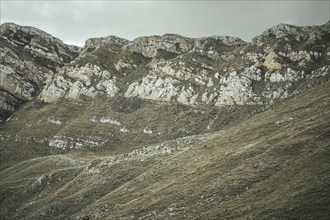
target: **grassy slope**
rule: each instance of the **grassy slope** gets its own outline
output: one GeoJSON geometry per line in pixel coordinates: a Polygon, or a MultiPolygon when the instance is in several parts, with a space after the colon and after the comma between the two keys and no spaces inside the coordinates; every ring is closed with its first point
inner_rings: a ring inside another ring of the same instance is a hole
{"type": "Polygon", "coordinates": [[[329,137],[330,127],[329,89],[330,83],[327,82],[274,108],[217,133],[210,134],[211,139],[195,144],[186,144],[187,150],[143,160],[125,160],[107,164],[107,157],[81,157],[70,155],[43,157],[25,161],[0,172],[1,202],[1,217],[12,219],[94,219],[98,218],[103,219],[171,219],[329,219],[330,213],[330,164],[329,137]]]}
{"type": "Polygon", "coordinates": [[[149,219],[156,218],[185,219],[273,219],[328,219],[330,215],[330,198],[329,129],[329,83],[326,84],[275,109],[261,114],[239,125],[226,130],[222,135],[198,147],[175,156],[153,168],[126,185],[102,198],[89,208],[87,213],[95,213],[98,207],[105,204],[111,205],[110,201],[116,201],[117,207],[103,214],[110,219],[133,215],[134,217],[150,215],[149,219]],[[133,192],[129,193],[125,192],[125,188],[134,188],[133,192]],[[288,121],[281,123],[275,123],[284,119],[288,121]]]}
{"type": "Polygon", "coordinates": [[[68,153],[68,150],[62,151],[48,146],[49,140],[56,136],[62,136],[86,139],[100,139],[105,142],[102,146],[95,147],[91,149],[87,147],[82,150],[83,154],[89,153],[96,154],[110,154],[131,152],[131,150],[148,144],[159,143],[163,141],[170,140],[190,135],[216,131],[231,123],[235,123],[247,117],[250,112],[258,106],[229,107],[221,109],[199,108],[193,108],[178,104],[172,104],[155,102],[133,98],[126,98],[122,97],[112,98],[100,97],[96,99],[89,99],[76,101],[66,100],[52,104],[42,104],[36,101],[28,103],[13,115],[13,119],[0,125],[0,137],[10,136],[10,138],[0,141],[0,170],[27,159],[36,157],[61,153],[68,153]],[[90,120],[94,118],[99,121],[103,117],[110,117],[116,119],[121,122],[120,126],[107,123],[93,122],[90,120]],[[54,119],[62,121],[61,125],[53,124],[48,122],[49,119],[54,119]],[[142,131],[147,127],[153,130],[153,134],[146,134],[142,131]],[[126,128],[131,131],[128,133],[120,132],[120,128],[126,128]]]}

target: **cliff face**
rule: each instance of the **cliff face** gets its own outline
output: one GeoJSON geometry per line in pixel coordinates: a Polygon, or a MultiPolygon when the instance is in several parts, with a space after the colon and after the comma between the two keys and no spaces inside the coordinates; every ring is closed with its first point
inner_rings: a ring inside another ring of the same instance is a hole
{"type": "Polygon", "coordinates": [[[39,145],[45,144],[57,149],[94,148],[105,148],[149,143],[208,132],[217,131],[229,124],[265,110],[312,87],[329,79],[330,61],[330,23],[319,26],[300,27],[284,24],[276,25],[247,43],[236,37],[220,36],[197,38],[189,38],[174,34],[140,37],[132,41],[114,36],[88,39],[83,48],[67,45],[60,40],[42,31],[32,27],[24,27],[10,23],[1,25],[0,46],[0,93],[1,119],[6,120],[20,105],[24,109],[20,116],[14,114],[12,119],[17,121],[16,126],[22,128],[28,126],[32,131],[24,129],[15,137],[4,137],[8,142],[21,140],[32,139],[39,145]],[[102,131],[92,134],[82,128],[95,126],[102,131]],[[23,115],[39,122],[22,120],[23,115]],[[110,136],[101,129],[113,129],[110,136]],[[77,121],[74,129],[70,129],[73,119],[77,121]],[[41,106],[42,110],[38,111],[32,106],[41,106]],[[121,124],[109,123],[113,119],[121,124]],[[135,139],[126,136],[136,134],[135,139]],[[81,109],[79,113],[73,109],[81,109]]]}
{"type": "Polygon", "coordinates": [[[72,61],[81,52],[79,47],[66,45],[60,40],[40,30],[33,27],[24,27],[11,23],[1,24],[0,31],[0,87],[2,95],[0,104],[1,120],[9,115],[18,107],[20,103],[36,98],[42,89],[49,77],[53,76],[57,69],[72,61]]]}
{"type": "Polygon", "coordinates": [[[248,42],[235,37],[221,36],[189,38],[173,34],[140,37],[131,41],[114,36],[88,39],[83,48],[67,45],[60,40],[36,28],[7,23],[0,25],[0,194],[2,198],[0,218],[19,219],[27,217],[33,219],[164,219],[205,219],[228,219],[247,218],[266,219],[275,218],[286,219],[296,215],[303,220],[315,215],[321,219],[329,213],[317,211],[329,206],[323,192],[329,192],[329,186],[323,183],[329,178],[325,155],[329,154],[326,135],[329,129],[328,123],[330,55],[330,22],[324,25],[300,27],[282,24],[273,27],[248,42]],[[300,174],[288,184],[297,188],[282,191],[287,177],[295,174],[298,169],[300,174]],[[275,202],[266,197],[265,185],[274,183],[269,192],[274,193],[275,202]],[[316,190],[310,206],[304,202],[312,190],[316,190]],[[236,212],[237,204],[252,204],[243,207],[236,212]],[[321,181],[315,182],[305,176],[313,176],[321,181]],[[262,204],[275,205],[272,211],[262,204]],[[281,195],[291,195],[283,200],[281,195]],[[222,203],[226,208],[218,208],[222,203]],[[305,173],[304,163],[308,168],[305,173]],[[315,168],[320,167],[319,173],[315,168]]]}
{"type": "Polygon", "coordinates": [[[88,39],[83,48],[66,45],[60,40],[42,31],[32,27],[23,27],[9,23],[1,25],[1,87],[3,95],[1,104],[3,112],[12,112],[19,102],[36,98],[47,103],[56,101],[61,98],[78,99],[82,96],[92,97],[105,95],[111,97],[115,96],[136,97],[158,101],[177,102],[192,106],[206,105],[212,107],[219,107],[229,105],[268,105],[277,100],[284,99],[292,95],[296,82],[325,75],[329,72],[329,42],[330,32],[329,23],[321,26],[299,27],[283,24],[273,27],[253,39],[250,44],[234,37],[208,37],[196,39],[192,39],[172,34],[160,36],[141,37],[131,41],[114,36],[99,38],[88,39]]]}
{"type": "Polygon", "coordinates": [[[219,107],[229,105],[269,105],[275,101],[289,97],[294,90],[295,82],[322,76],[329,72],[329,58],[330,54],[328,41],[329,37],[329,24],[319,27],[296,27],[283,24],[272,28],[261,35],[253,39],[252,43],[247,43],[237,38],[231,37],[212,37],[196,39],[191,39],[176,35],[171,35],[144,37],[137,38],[131,42],[111,36],[107,38],[96,40],[88,40],[82,52],[77,59],[70,63],[70,70],[66,67],[56,73],[44,89],[39,99],[46,102],[52,102],[62,97],[77,98],[81,95],[86,95],[92,97],[99,95],[115,96],[116,94],[128,97],[136,97],[158,101],[177,102],[192,106],[204,105],[219,107]],[[60,86],[61,77],[67,82],[60,86]],[[108,78],[97,76],[104,73],[108,78]],[[65,85],[74,86],[71,90],[65,85]],[[92,79],[98,83],[91,84],[92,79]]]}
{"type": "MultiPolygon", "coordinates": [[[[0,152],[8,158],[1,158],[3,168],[0,173],[1,219],[145,219],[295,219],[326,219],[330,216],[329,207],[330,180],[329,157],[329,80],[282,104],[218,132],[200,134],[167,141],[161,139],[166,133],[160,133],[153,127],[145,127],[139,131],[134,128],[123,127],[131,124],[153,122],[154,111],[159,115],[156,122],[163,123],[165,105],[143,115],[143,110],[152,109],[150,105],[139,106],[117,101],[118,110],[128,110],[129,121],[117,120],[119,115],[114,113],[104,100],[104,107],[100,110],[81,104],[74,109],[76,118],[70,121],[64,117],[70,113],[68,107],[56,110],[34,105],[34,110],[41,112],[36,116],[26,109],[9,121],[4,128],[18,131],[18,133],[0,137],[3,144],[9,141],[9,145],[0,152]],[[105,143],[95,137],[97,135],[109,138],[119,129],[125,136],[117,136],[120,140],[144,137],[135,144],[146,143],[146,139],[158,136],[158,142],[130,148],[127,144],[123,145],[124,152],[112,147],[108,152],[97,153],[97,149],[113,145],[114,140],[110,143],[105,143]],[[79,133],[76,139],[64,135],[65,127],[80,132],[85,129],[89,130],[85,134],[79,133]],[[47,131],[37,128],[41,126],[57,136],[48,143],[47,138],[39,139],[31,135],[41,134],[44,138],[47,131]],[[94,115],[103,112],[111,113],[111,117],[98,116],[87,118],[92,111],[94,115]],[[11,151],[16,151],[16,156],[11,158],[12,165],[7,161],[11,151]],[[83,128],[82,119],[91,120],[87,127],[83,128]],[[29,135],[24,137],[24,130],[30,130],[29,135]],[[39,116],[53,117],[47,121],[39,116]],[[20,130],[17,125],[29,125],[20,130]],[[38,151],[39,155],[31,155],[31,151],[38,151]],[[53,152],[45,153],[45,149],[51,148],[53,152]]],[[[196,114],[201,118],[210,112],[188,112],[184,109],[177,109],[166,116],[171,133],[175,133],[177,128],[172,129],[174,124],[183,119],[171,120],[171,117],[196,114]]],[[[185,121],[181,129],[189,128],[189,121],[185,121]]],[[[203,126],[202,122],[195,126],[203,126]]]]}

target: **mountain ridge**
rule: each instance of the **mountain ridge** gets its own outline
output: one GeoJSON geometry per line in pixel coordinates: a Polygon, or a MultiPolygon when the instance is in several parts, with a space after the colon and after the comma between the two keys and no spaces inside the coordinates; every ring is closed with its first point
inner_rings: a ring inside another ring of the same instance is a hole
{"type": "Polygon", "coordinates": [[[329,87],[329,82],[306,90],[308,91],[278,106],[219,132],[194,136],[144,147],[124,154],[106,155],[99,156],[86,154],[60,154],[26,160],[0,172],[1,180],[1,193],[3,200],[1,204],[1,217],[5,219],[45,219],[167,219],[215,219],[219,218],[234,219],[254,218],[263,219],[275,219],[292,218],[309,219],[313,218],[324,219],[329,218],[329,171],[328,160],[330,155],[327,134],[329,130],[329,97],[326,92],[329,87]],[[15,201],[19,197],[21,201],[15,201]]]}
{"type": "MultiPolygon", "coordinates": [[[[144,104],[160,110],[157,105],[169,104],[172,113],[181,105],[185,105],[184,120],[200,121],[195,113],[188,117],[191,108],[199,112],[210,112],[202,117],[205,121],[199,130],[188,126],[197,134],[204,129],[211,131],[220,130],[219,123],[223,123],[223,126],[236,118],[241,119],[267,109],[304,91],[308,87],[328,80],[330,52],[329,45],[330,32],[329,23],[319,26],[295,27],[293,32],[288,35],[278,37],[261,35],[261,42],[241,43],[236,38],[218,37],[191,39],[178,35],[166,34],[168,35],[143,37],[130,41],[115,36],[88,39],[84,47],[79,49],[79,53],[65,49],[61,41],[51,40],[45,41],[41,39],[44,35],[48,38],[53,39],[50,35],[32,28],[32,32],[42,36],[33,36],[20,32],[23,27],[7,24],[1,25],[1,61],[0,86],[2,95],[0,101],[2,121],[15,119],[16,115],[9,116],[22,106],[44,106],[45,111],[53,111],[51,106],[65,100],[74,103],[70,108],[75,109],[75,105],[92,105],[96,103],[101,108],[102,103],[97,100],[108,100],[109,108],[116,109],[111,100],[117,105],[128,107],[122,113],[114,111],[110,114],[119,114],[117,119],[106,112],[97,114],[85,112],[90,121],[81,119],[80,126],[91,126],[89,121],[118,127],[111,133],[125,144],[125,137],[117,137],[130,132],[157,130],[157,133],[163,133],[168,125],[165,121],[160,128],[155,121],[146,123],[144,118],[141,122],[146,127],[116,125],[115,121],[126,121],[126,111],[150,111],[143,108],[144,104]],[[316,39],[313,44],[315,49],[308,50],[311,36],[316,39]],[[220,112],[232,120],[217,116],[220,112]],[[60,42],[61,45],[52,45],[47,42],[60,42]],[[18,31],[6,30],[17,27],[18,31]],[[212,112],[219,112],[212,116],[208,116],[212,112]],[[157,103],[146,104],[151,101],[157,103]],[[43,103],[48,103],[49,107],[43,103]]],[[[49,134],[45,136],[50,145],[62,143],[64,149],[82,145],[87,146],[95,142],[104,145],[113,139],[106,136],[77,141],[78,137],[69,130],[60,135],[49,134]]],[[[46,130],[51,123],[62,129],[61,123],[74,115],[68,114],[64,119],[49,117],[42,123],[46,130]]],[[[281,24],[270,28],[266,33],[280,31],[288,25],[281,24]]],[[[158,137],[154,133],[149,135],[156,141],[158,137]]],[[[183,133],[176,137],[183,137],[183,133]]],[[[64,104],[68,107],[72,104],[64,104]]],[[[167,135],[172,136],[168,131],[167,135]]]]}
{"type": "Polygon", "coordinates": [[[329,219],[330,170],[328,164],[329,158],[329,114],[330,22],[323,25],[300,27],[282,24],[270,28],[250,42],[245,42],[238,38],[224,36],[193,38],[172,34],[139,37],[131,41],[115,36],[87,39],[83,47],[68,46],[60,40],[38,29],[7,24],[0,24],[0,219],[220,219],[329,219]]]}

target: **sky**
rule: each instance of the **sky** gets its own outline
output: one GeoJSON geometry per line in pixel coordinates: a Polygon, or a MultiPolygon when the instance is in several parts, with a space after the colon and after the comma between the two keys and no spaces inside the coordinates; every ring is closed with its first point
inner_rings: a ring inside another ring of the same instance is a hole
{"type": "Polygon", "coordinates": [[[189,37],[198,37],[219,35],[236,36],[248,42],[255,36],[259,35],[267,29],[280,23],[287,23],[301,26],[306,25],[319,25],[330,21],[330,0],[298,0],[292,1],[280,0],[272,1],[268,0],[242,1],[223,1],[219,0],[205,1],[174,0],[170,1],[159,0],[147,1],[132,0],[128,1],[118,0],[104,0],[100,1],[92,0],[50,0],[46,1],[32,0],[19,1],[15,0],[0,0],[0,23],[13,22],[20,25],[36,27],[45,31],[62,40],[66,43],[82,46],[87,39],[93,37],[104,37],[110,35],[114,35],[131,40],[139,36],[160,35],[167,33],[174,33],[189,37]]]}

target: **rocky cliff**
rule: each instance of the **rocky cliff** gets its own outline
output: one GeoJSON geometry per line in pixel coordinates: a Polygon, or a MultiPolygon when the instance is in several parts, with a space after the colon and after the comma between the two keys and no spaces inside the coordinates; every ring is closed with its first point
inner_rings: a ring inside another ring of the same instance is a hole
{"type": "Polygon", "coordinates": [[[0,171],[1,219],[172,219],[230,219],[245,218],[268,219],[277,218],[282,219],[293,218],[308,219],[313,215],[321,219],[328,215],[325,195],[329,190],[329,185],[323,184],[329,179],[327,161],[328,150],[327,145],[329,93],[330,53],[330,22],[323,25],[299,27],[285,24],[274,26],[247,43],[237,37],[221,36],[190,38],[173,34],[140,37],[131,41],[115,36],[88,39],[82,48],[65,44],[60,40],[36,28],[7,23],[0,25],[0,171]],[[295,189],[283,190],[287,176],[293,176],[299,169],[299,176],[291,179],[289,188],[298,185],[295,189]],[[303,201],[316,190],[310,207],[303,201]],[[273,182],[278,184],[267,191],[264,187],[273,182]],[[235,212],[238,203],[253,205],[243,207],[235,212]],[[315,182],[305,176],[314,176],[321,181],[315,182]],[[274,193],[274,197],[264,197],[269,192],[274,193]],[[267,208],[271,204],[275,205],[274,211],[267,208]],[[304,164],[309,166],[305,173],[304,164]],[[282,195],[290,195],[285,200],[282,195]],[[321,167],[319,173],[315,167],[321,167]],[[220,209],[222,203],[226,208],[220,209]]]}
{"type": "Polygon", "coordinates": [[[176,102],[192,106],[206,105],[212,107],[218,107],[232,105],[254,105],[267,106],[278,100],[287,98],[296,92],[294,87],[297,82],[326,75],[329,71],[330,50],[329,49],[330,25],[299,27],[283,24],[271,28],[255,38],[249,44],[236,37],[209,37],[192,39],[172,34],[157,36],[141,37],[131,41],[114,36],[99,38],[88,39],[83,48],[66,45],[60,40],[42,31],[32,27],[24,27],[9,23],[1,24],[1,66],[2,118],[8,113],[13,112],[18,103],[36,98],[47,103],[54,102],[61,98],[78,99],[82,96],[94,97],[103,95],[111,97],[116,96],[135,97],[164,102],[176,102]]]}
{"type": "Polygon", "coordinates": [[[284,24],[276,25],[247,43],[237,37],[219,36],[196,38],[189,38],[173,34],[140,37],[131,41],[114,36],[87,39],[83,48],[67,45],[60,40],[42,31],[32,27],[24,27],[11,23],[1,24],[0,46],[0,91],[1,121],[11,121],[12,128],[21,130],[13,135],[11,130],[0,134],[5,146],[26,141],[32,146],[39,146],[48,153],[61,150],[76,149],[102,150],[114,148],[121,149],[159,142],[207,132],[213,132],[271,107],[329,79],[330,61],[330,22],[323,25],[300,27],[284,24]],[[89,128],[96,129],[91,134],[89,128]]]}
{"type": "Polygon", "coordinates": [[[38,99],[47,102],[52,102],[61,97],[77,98],[81,95],[93,97],[97,94],[112,96],[118,94],[127,97],[136,97],[158,101],[177,102],[191,106],[206,105],[219,107],[229,105],[259,105],[266,106],[274,102],[291,96],[296,82],[321,76],[329,72],[329,65],[330,54],[328,41],[329,37],[329,23],[319,27],[296,27],[282,24],[268,30],[248,43],[233,37],[209,37],[197,39],[191,39],[176,35],[142,37],[129,41],[111,36],[107,38],[88,40],[79,57],[68,65],[72,68],[68,71],[66,67],[59,71],[47,85],[42,92],[38,99]],[[87,68],[91,68],[109,76],[111,80],[100,77],[96,78],[100,73],[91,74],[87,68]],[[57,84],[62,79],[66,79],[65,85],[57,84]],[[95,82],[93,86],[89,79],[93,78],[95,82]],[[59,95],[58,90],[64,91],[59,95]],[[132,78],[138,74],[142,76],[132,78]],[[67,88],[73,85],[72,90],[67,88]],[[104,55],[108,50],[110,54],[104,55]],[[104,56],[110,56],[106,60],[104,56]],[[140,60],[135,56],[141,56],[140,60]]]}
{"type": "Polygon", "coordinates": [[[0,112],[0,120],[3,120],[11,114],[18,107],[20,103],[36,98],[45,85],[47,79],[54,75],[57,69],[71,62],[79,53],[81,49],[75,46],[66,45],[60,40],[34,27],[25,27],[10,23],[5,23],[0,26],[0,89],[1,93],[0,112]]]}
{"type": "Polygon", "coordinates": [[[14,127],[21,130],[14,135],[10,132],[1,134],[4,145],[29,141],[31,145],[38,146],[49,153],[53,150],[118,148],[147,144],[208,132],[217,131],[230,124],[267,109],[295,96],[307,89],[328,80],[330,67],[330,22],[323,25],[300,27],[284,24],[276,25],[247,43],[237,37],[219,36],[196,38],[189,38],[173,34],[140,37],[131,41],[114,36],[87,39],[83,48],[67,45],[60,40],[42,31],[32,27],[24,27],[11,23],[1,24],[0,94],[1,120],[11,120],[14,127]],[[21,113],[10,116],[14,111],[22,109],[21,113]],[[88,128],[95,127],[95,133],[91,134],[88,128]],[[50,147],[43,149],[44,144],[50,147]]]}

